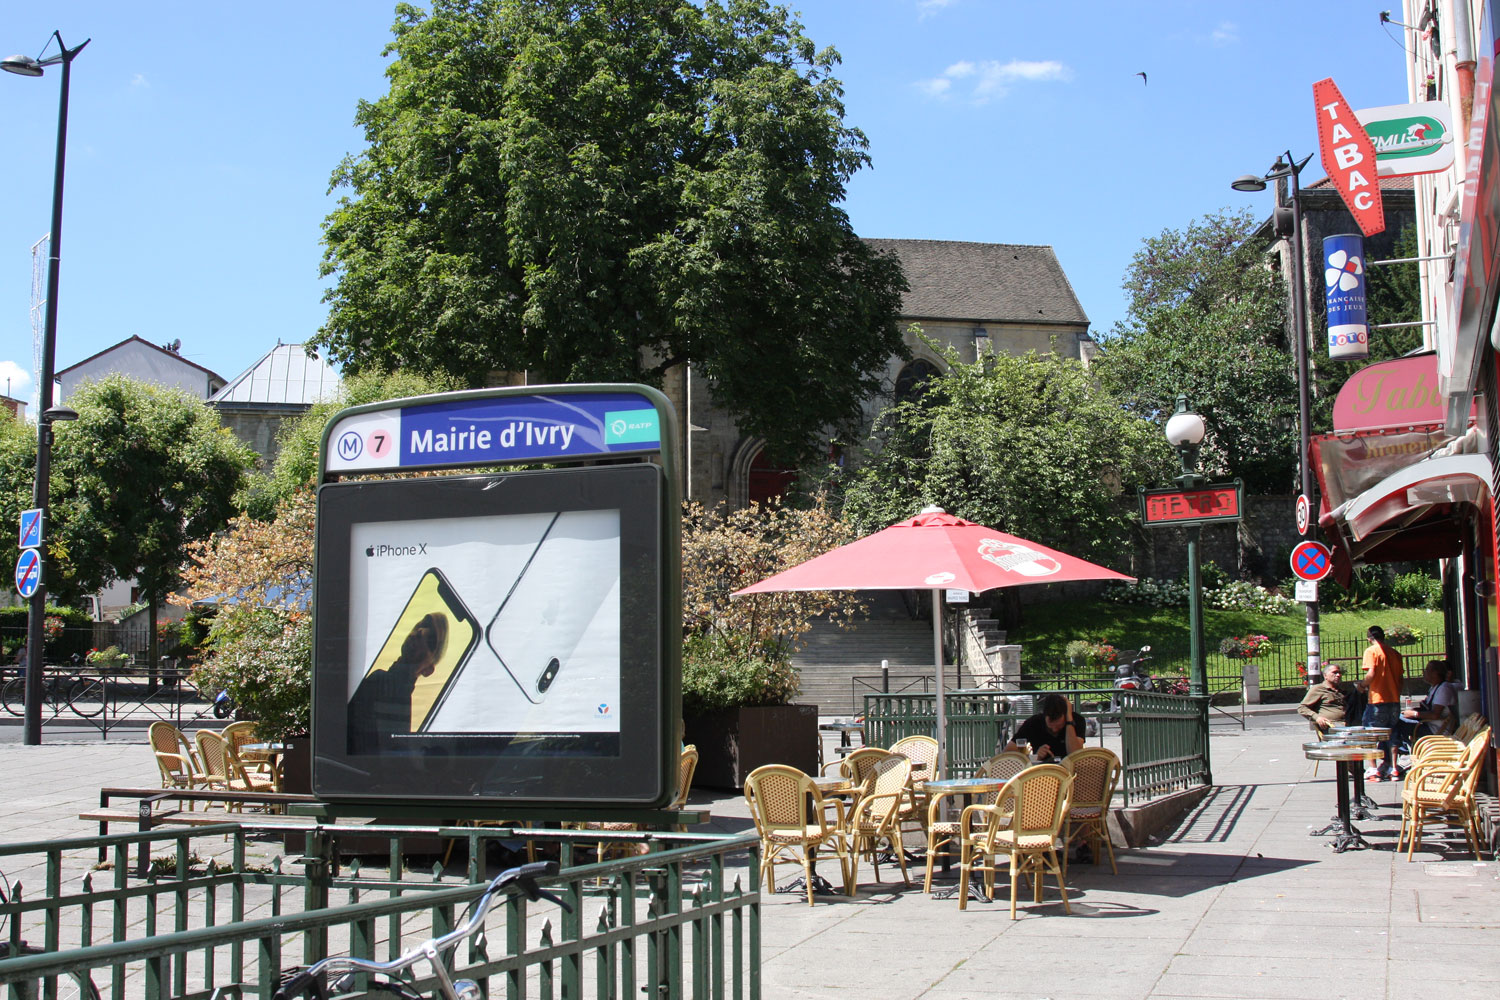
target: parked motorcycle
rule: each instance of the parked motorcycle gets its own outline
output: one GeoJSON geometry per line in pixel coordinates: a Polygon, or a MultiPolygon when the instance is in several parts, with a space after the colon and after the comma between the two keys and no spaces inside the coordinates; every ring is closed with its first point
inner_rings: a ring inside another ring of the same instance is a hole
{"type": "MultiPolygon", "coordinates": [[[[1115,670],[1114,688],[1118,691],[1152,691],[1154,687],[1147,665],[1150,659],[1150,645],[1142,646],[1134,658],[1122,660],[1115,670]]],[[[1121,707],[1120,699],[1117,694],[1113,700],[1112,711],[1118,713],[1121,707]]]]}

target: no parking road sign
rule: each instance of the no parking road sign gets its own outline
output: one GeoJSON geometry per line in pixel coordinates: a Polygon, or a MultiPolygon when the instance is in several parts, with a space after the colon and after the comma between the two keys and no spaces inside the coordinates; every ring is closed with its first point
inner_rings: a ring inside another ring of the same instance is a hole
{"type": "Polygon", "coordinates": [[[41,557],[36,549],[26,549],[21,552],[15,567],[15,581],[16,589],[22,598],[30,598],[36,591],[39,585],[41,577],[41,557]]]}
{"type": "Polygon", "coordinates": [[[1316,581],[1323,579],[1331,572],[1331,553],[1328,547],[1319,542],[1310,540],[1301,542],[1292,550],[1290,562],[1294,575],[1303,580],[1316,581]]]}

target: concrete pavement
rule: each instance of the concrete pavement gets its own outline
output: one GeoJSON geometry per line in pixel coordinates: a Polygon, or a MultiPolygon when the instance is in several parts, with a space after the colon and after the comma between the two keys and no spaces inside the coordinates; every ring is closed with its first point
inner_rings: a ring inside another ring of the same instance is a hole
{"type": "MultiPolygon", "coordinates": [[[[1410,863],[1392,852],[1399,820],[1399,784],[1368,785],[1381,808],[1379,818],[1358,824],[1375,849],[1338,855],[1307,832],[1325,824],[1334,810],[1333,768],[1325,765],[1317,776],[1299,748],[1308,731],[1296,716],[1273,714],[1257,718],[1248,730],[1215,725],[1212,758],[1218,786],[1183,822],[1148,850],[1120,851],[1118,877],[1105,866],[1073,865],[1068,879],[1073,915],[1065,915],[1053,887],[1040,907],[1023,899],[1019,921],[1010,921],[1007,901],[971,903],[967,911],[900,885],[883,865],[880,885],[865,864],[858,897],[823,896],[810,908],[801,895],[765,896],[763,907],[763,994],[768,998],[1110,998],[1408,998],[1419,994],[1458,998],[1489,996],[1500,971],[1500,868],[1490,858],[1477,864],[1452,833],[1439,832],[1410,863]]],[[[122,737],[108,741],[51,742],[39,748],[0,744],[0,842],[91,834],[76,815],[96,802],[99,785],[156,784],[155,768],[143,744],[122,737]]],[[[740,797],[700,793],[693,802],[712,808],[716,828],[738,831],[750,824],[740,797]]]]}

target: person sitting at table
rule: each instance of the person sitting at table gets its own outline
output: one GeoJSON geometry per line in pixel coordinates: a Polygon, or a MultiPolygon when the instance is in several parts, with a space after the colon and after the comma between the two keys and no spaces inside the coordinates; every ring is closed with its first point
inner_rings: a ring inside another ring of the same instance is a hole
{"type": "Polygon", "coordinates": [[[1011,751],[1017,750],[1019,741],[1025,741],[1039,761],[1057,761],[1085,745],[1086,726],[1083,717],[1074,714],[1070,701],[1064,695],[1053,693],[1045,696],[1040,703],[1041,711],[1027,719],[1015,731],[1005,750],[1011,751]]]}
{"type": "Polygon", "coordinates": [[[1451,682],[1448,661],[1440,658],[1429,661],[1424,671],[1424,678],[1429,685],[1427,696],[1418,705],[1403,712],[1403,719],[1408,723],[1416,723],[1412,737],[1430,734],[1451,735],[1457,727],[1457,695],[1455,685],[1451,682]]]}
{"type": "Polygon", "coordinates": [[[1309,687],[1307,692],[1297,709],[1298,713],[1309,720],[1320,733],[1325,733],[1332,726],[1345,724],[1350,693],[1350,689],[1342,683],[1342,668],[1336,664],[1330,664],[1324,671],[1320,682],[1309,687]]]}

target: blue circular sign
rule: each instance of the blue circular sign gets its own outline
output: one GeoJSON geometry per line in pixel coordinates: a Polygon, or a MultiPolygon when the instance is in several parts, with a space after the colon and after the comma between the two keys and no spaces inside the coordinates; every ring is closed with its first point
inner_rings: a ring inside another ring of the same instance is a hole
{"type": "Polygon", "coordinates": [[[17,592],[24,598],[29,598],[36,592],[41,580],[41,557],[36,549],[27,549],[22,551],[16,562],[15,571],[15,583],[17,592]]]}
{"type": "Polygon", "coordinates": [[[1327,576],[1332,570],[1330,550],[1320,542],[1310,540],[1301,542],[1292,550],[1290,563],[1293,572],[1300,580],[1317,581],[1327,576]]]}

